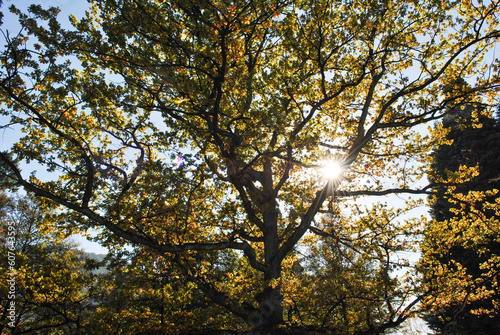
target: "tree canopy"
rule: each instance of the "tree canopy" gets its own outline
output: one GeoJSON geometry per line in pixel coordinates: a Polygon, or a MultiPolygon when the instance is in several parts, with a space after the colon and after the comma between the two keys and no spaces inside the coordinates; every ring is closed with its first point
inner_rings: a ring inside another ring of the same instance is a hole
{"type": "MultiPolygon", "coordinates": [[[[491,112],[498,86],[498,60],[493,52],[500,33],[498,29],[499,4],[495,1],[404,1],[378,0],[284,1],[278,0],[214,1],[94,0],[83,18],[71,16],[72,28],[62,28],[57,17],[58,9],[32,5],[26,14],[11,6],[10,11],[19,16],[22,32],[3,32],[4,46],[1,52],[0,87],[2,127],[14,129],[19,138],[7,152],[0,152],[2,180],[11,180],[43,199],[58,204],[67,218],[59,228],[81,232],[93,227],[103,229],[98,239],[107,246],[132,245],[145,248],[177,267],[176,274],[222,311],[219,317],[192,324],[191,331],[212,327],[228,331],[285,332],[293,329],[370,335],[398,325],[412,314],[423,294],[412,275],[396,275],[395,271],[409,265],[400,257],[402,251],[415,250],[425,219],[414,214],[419,201],[412,198],[392,206],[379,202],[371,206],[362,197],[425,194],[433,189],[424,181],[433,138],[423,133],[426,124],[447,115],[450,104],[483,103],[483,113],[491,112]],[[321,170],[334,160],[343,172],[337,177],[323,178],[321,170]],[[469,86],[459,85],[458,78],[466,78],[469,86]]],[[[201,314],[182,315],[183,320],[201,318],[201,314]]]]}

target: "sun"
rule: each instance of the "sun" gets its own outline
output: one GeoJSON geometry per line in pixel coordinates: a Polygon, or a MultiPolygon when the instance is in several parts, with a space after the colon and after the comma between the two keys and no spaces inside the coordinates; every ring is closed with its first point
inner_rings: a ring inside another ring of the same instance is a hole
{"type": "Polygon", "coordinates": [[[322,167],[322,173],[323,177],[329,180],[333,180],[339,178],[343,172],[342,166],[341,165],[339,161],[334,160],[330,160],[325,163],[322,167]]]}

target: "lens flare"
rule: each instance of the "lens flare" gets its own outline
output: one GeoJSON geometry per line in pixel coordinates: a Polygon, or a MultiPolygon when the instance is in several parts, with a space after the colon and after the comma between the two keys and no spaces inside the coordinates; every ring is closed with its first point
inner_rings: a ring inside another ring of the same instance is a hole
{"type": "Polygon", "coordinates": [[[185,162],[185,160],[183,156],[178,156],[176,159],[176,164],[177,168],[180,168],[184,166],[185,162]]]}

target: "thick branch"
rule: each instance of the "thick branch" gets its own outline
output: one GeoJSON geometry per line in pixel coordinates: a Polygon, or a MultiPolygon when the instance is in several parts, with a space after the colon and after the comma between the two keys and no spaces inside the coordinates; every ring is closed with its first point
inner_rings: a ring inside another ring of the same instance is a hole
{"type": "Polygon", "coordinates": [[[8,158],[4,153],[0,152],[0,160],[8,166],[21,186],[38,196],[44,197],[53,201],[67,208],[75,211],[85,216],[97,224],[108,228],[111,232],[120,237],[135,244],[141,244],[163,252],[172,253],[178,253],[188,251],[199,251],[235,249],[243,251],[251,266],[260,271],[265,271],[266,267],[265,265],[257,261],[257,255],[251,246],[246,242],[231,241],[215,243],[186,243],[181,245],[163,244],[139,234],[133,230],[121,228],[115,223],[89,209],[88,207],[80,206],[69,200],[51,193],[26,181],[22,176],[20,171],[8,158]]]}
{"type": "Polygon", "coordinates": [[[419,189],[399,188],[387,189],[378,191],[376,190],[368,190],[348,191],[338,190],[335,192],[335,196],[340,197],[364,196],[383,196],[391,194],[404,194],[402,193],[411,194],[425,194],[429,195],[434,193],[430,189],[436,186],[436,184],[431,184],[433,185],[428,185],[423,188],[419,189]]]}
{"type": "Polygon", "coordinates": [[[326,198],[331,194],[334,188],[333,181],[329,181],[325,187],[320,191],[317,192],[314,200],[306,213],[302,219],[300,225],[296,228],[294,232],[283,244],[279,249],[274,261],[280,264],[286,256],[293,248],[298,242],[306,232],[309,228],[314,217],[318,212],[326,198]]]}

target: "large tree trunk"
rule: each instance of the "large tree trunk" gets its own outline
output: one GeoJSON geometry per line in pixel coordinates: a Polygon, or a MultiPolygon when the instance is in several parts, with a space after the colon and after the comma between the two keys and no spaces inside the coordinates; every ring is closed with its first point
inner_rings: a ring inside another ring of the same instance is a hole
{"type": "Polygon", "coordinates": [[[276,258],[280,245],[278,233],[278,218],[279,214],[276,202],[272,201],[264,211],[264,223],[265,227],[264,240],[264,253],[265,263],[268,267],[267,271],[264,273],[265,287],[262,293],[258,295],[257,299],[259,304],[259,317],[260,325],[255,324],[256,330],[260,330],[262,334],[275,334],[275,328],[283,323],[283,301],[280,286],[272,281],[281,277],[281,263],[276,258]]]}
{"type": "MultiPolygon", "coordinates": [[[[257,296],[257,300],[259,304],[259,311],[254,313],[249,321],[254,328],[254,333],[261,334],[277,334],[275,331],[279,325],[283,324],[283,299],[280,287],[267,286],[262,293],[257,296]]],[[[280,270],[278,268],[274,278],[278,278],[280,270]]]]}

